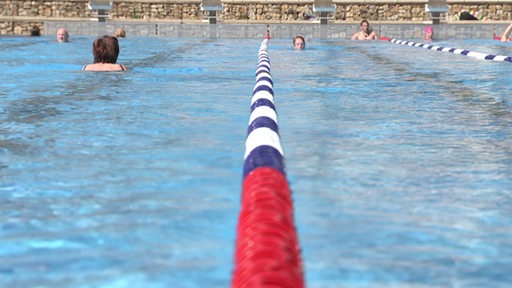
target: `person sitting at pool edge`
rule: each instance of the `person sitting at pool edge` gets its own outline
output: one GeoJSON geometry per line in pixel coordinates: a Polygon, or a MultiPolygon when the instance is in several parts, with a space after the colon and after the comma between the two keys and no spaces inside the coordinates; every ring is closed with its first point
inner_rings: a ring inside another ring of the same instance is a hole
{"type": "Polygon", "coordinates": [[[293,41],[293,45],[294,49],[299,50],[305,49],[305,40],[303,36],[299,35],[295,37],[294,37],[293,41]]]}
{"type": "Polygon", "coordinates": [[[124,71],[128,70],[124,65],[120,64],[116,64],[120,49],[119,46],[118,39],[113,36],[104,35],[103,37],[96,39],[93,43],[92,51],[94,58],[94,63],[86,65],[81,70],[92,71],[124,71]]]}
{"type": "Polygon", "coordinates": [[[64,28],[59,28],[56,34],[57,42],[63,43],[61,42],[69,42],[69,32],[64,28]]]}
{"type": "Polygon", "coordinates": [[[356,32],[352,37],[351,39],[354,40],[377,40],[378,36],[376,32],[371,29],[370,28],[369,22],[366,20],[362,20],[360,24],[360,31],[356,32]]]}
{"type": "Polygon", "coordinates": [[[506,29],[501,37],[500,41],[502,42],[506,42],[509,41],[509,37],[510,33],[512,30],[512,22],[506,29]]]}

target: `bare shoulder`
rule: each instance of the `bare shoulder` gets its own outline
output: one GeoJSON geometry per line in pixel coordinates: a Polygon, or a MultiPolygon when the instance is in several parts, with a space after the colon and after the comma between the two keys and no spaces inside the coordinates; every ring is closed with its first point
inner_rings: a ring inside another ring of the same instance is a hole
{"type": "Polygon", "coordinates": [[[129,69],[125,66],[121,64],[105,63],[96,63],[92,64],[84,65],[83,70],[88,71],[125,71],[129,69]]]}

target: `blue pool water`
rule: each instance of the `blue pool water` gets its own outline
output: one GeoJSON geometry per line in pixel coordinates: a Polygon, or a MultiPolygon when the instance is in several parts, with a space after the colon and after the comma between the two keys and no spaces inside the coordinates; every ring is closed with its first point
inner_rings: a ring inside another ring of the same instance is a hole
{"type": "MultiPolygon", "coordinates": [[[[72,43],[56,44],[51,37],[32,38],[0,37],[0,287],[230,287],[241,186],[245,138],[260,39],[213,39],[137,37],[122,39],[119,62],[132,69],[126,73],[95,73],[79,71],[83,65],[91,62],[91,37],[73,37],[72,43]]],[[[295,221],[302,250],[307,287],[507,287],[512,280],[512,87],[508,85],[512,63],[489,61],[384,42],[308,39],[307,51],[292,51],[290,39],[271,39],[269,50],[281,139],[295,208],[295,221]]],[[[437,44],[497,55],[512,55],[511,44],[488,40],[456,40],[437,44]]]]}

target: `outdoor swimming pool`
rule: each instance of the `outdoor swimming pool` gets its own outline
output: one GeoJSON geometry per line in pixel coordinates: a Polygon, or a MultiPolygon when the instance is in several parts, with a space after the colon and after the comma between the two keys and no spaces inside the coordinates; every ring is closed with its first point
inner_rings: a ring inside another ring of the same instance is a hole
{"type": "MultiPolygon", "coordinates": [[[[132,70],[126,73],[95,73],[79,71],[83,65],[92,62],[91,45],[94,37],[72,37],[71,43],[57,44],[52,37],[30,38],[0,37],[0,214],[0,287],[226,287],[230,286],[243,168],[244,144],[260,39],[220,39],[129,37],[121,40],[120,62],[132,70]]],[[[512,280],[512,88],[508,84],[512,63],[483,60],[380,41],[368,42],[308,39],[306,51],[291,50],[291,39],[271,39],[269,49],[280,132],[289,182],[294,195],[295,221],[302,250],[306,287],[506,287],[512,280]]],[[[456,40],[437,44],[497,55],[512,55],[512,45],[491,40],[456,40]]]]}

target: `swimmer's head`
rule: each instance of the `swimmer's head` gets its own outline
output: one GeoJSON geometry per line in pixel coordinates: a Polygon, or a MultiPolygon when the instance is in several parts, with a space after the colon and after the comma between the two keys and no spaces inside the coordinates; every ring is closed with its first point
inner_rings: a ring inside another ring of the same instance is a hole
{"type": "Polygon", "coordinates": [[[120,28],[117,28],[115,31],[115,36],[119,38],[123,38],[126,37],[126,33],[124,29],[120,28]]]}
{"type": "Polygon", "coordinates": [[[57,31],[56,35],[58,43],[59,42],[68,42],[69,40],[69,34],[67,30],[63,28],[59,28],[57,31]]]}
{"type": "Polygon", "coordinates": [[[305,49],[306,44],[305,41],[304,37],[300,35],[297,35],[293,40],[293,45],[294,49],[299,50],[305,49]]]}
{"type": "Polygon", "coordinates": [[[433,28],[431,26],[427,26],[424,30],[424,35],[425,33],[424,38],[426,40],[432,40],[433,32],[433,28]]]}

